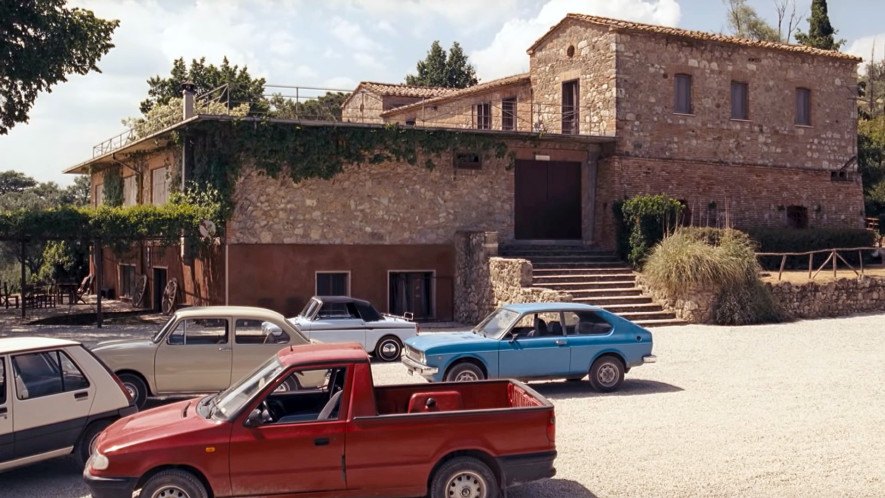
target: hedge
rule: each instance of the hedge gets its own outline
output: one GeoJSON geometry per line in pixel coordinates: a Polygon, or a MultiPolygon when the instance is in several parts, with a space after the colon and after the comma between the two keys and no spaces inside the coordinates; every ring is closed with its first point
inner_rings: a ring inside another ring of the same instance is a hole
{"type": "MultiPolygon", "coordinates": [[[[757,252],[777,253],[792,252],[805,252],[817,250],[840,248],[869,247],[877,246],[876,233],[870,230],[862,229],[837,228],[777,229],[748,229],[749,236],[758,244],[757,252]]],[[[787,257],[786,268],[795,269],[808,269],[808,256],[787,257]]],[[[760,257],[760,263],[763,268],[771,270],[779,269],[782,257],[777,256],[760,257]]],[[[824,252],[814,256],[813,265],[817,268],[830,256],[824,252]]],[[[856,253],[841,253],[852,265],[858,265],[858,257],[856,253]]],[[[870,256],[865,254],[865,261],[870,256]]]]}

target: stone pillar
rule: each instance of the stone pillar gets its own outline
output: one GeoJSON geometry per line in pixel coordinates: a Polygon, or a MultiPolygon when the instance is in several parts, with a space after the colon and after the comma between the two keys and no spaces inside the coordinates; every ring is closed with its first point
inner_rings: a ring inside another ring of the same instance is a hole
{"type": "Polygon", "coordinates": [[[482,319],[494,307],[488,260],[498,254],[498,232],[470,231],[460,231],[455,234],[455,263],[454,316],[455,320],[464,323],[475,323],[482,319]]]}

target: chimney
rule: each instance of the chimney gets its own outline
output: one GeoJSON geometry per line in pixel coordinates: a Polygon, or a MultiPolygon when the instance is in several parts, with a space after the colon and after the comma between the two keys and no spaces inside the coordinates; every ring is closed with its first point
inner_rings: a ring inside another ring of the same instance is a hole
{"type": "Polygon", "coordinates": [[[183,103],[183,121],[195,116],[195,86],[191,81],[187,81],[181,84],[183,103]]]}

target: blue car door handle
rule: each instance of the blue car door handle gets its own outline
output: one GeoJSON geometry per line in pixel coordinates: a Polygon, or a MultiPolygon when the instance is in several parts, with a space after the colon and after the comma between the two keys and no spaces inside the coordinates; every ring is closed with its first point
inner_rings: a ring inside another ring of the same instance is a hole
{"type": "Polygon", "coordinates": [[[559,346],[563,346],[567,345],[567,341],[562,339],[557,339],[556,341],[555,339],[555,344],[559,346]]]}

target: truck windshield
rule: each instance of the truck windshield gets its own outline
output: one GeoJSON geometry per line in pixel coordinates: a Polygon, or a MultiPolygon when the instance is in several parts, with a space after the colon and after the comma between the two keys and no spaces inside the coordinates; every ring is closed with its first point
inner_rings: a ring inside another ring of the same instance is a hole
{"type": "Polygon", "coordinates": [[[284,368],[276,357],[272,357],[252,373],[219,394],[214,401],[214,408],[210,412],[210,416],[219,415],[223,418],[228,419],[237,413],[259,392],[270,382],[274,380],[284,368]]]}
{"type": "Polygon", "coordinates": [[[473,329],[473,331],[486,337],[495,338],[500,338],[515,322],[519,316],[519,313],[505,308],[499,308],[489,315],[473,329]]]}

